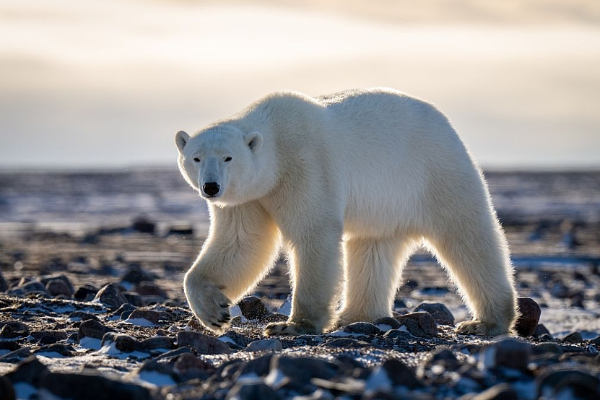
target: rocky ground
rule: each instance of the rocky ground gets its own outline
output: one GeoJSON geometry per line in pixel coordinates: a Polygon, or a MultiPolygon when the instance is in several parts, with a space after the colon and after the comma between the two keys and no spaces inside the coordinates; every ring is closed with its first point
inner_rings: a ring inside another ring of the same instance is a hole
{"type": "MultiPolygon", "coordinates": [[[[503,174],[490,182],[512,249],[522,310],[526,317],[520,323],[520,336],[490,338],[456,335],[452,325],[468,318],[467,312],[441,268],[425,253],[415,255],[409,263],[396,301],[394,318],[356,323],[324,335],[266,338],[261,333],[267,323],[287,318],[289,285],[283,260],[249,297],[233,308],[233,327],[219,338],[201,328],[193,319],[181,289],[182,277],[201,245],[205,231],[190,225],[158,223],[148,216],[133,221],[84,223],[89,229],[66,229],[5,218],[0,241],[0,399],[193,399],[204,398],[275,399],[286,398],[309,399],[404,399],[537,399],[600,398],[600,226],[596,211],[567,204],[566,210],[580,210],[571,215],[559,214],[556,207],[546,214],[527,213],[529,205],[519,194],[511,194],[511,177],[503,174]],[[513,208],[501,206],[511,196],[516,204],[513,208]]],[[[555,185],[536,178],[539,191],[548,197],[555,185]]],[[[0,209],[9,207],[11,197],[0,190],[0,209]]],[[[600,181],[596,173],[591,182],[600,181]]]]}

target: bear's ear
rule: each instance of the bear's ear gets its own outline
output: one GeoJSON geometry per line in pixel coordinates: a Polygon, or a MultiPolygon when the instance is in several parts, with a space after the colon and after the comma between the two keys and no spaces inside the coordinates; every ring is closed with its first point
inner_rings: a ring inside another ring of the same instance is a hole
{"type": "Polygon", "coordinates": [[[184,131],[180,131],[176,133],[175,141],[177,146],[180,152],[183,152],[183,150],[190,136],[184,131]]]}
{"type": "Polygon", "coordinates": [[[246,135],[245,140],[246,143],[250,149],[254,152],[258,150],[261,146],[263,141],[263,135],[259,132],[253,132],[251,133],[246,135]]]}

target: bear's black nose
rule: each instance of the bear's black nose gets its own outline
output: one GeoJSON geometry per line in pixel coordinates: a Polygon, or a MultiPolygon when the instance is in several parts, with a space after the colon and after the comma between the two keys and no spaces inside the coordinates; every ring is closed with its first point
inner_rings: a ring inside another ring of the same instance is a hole
{"type": "Polygon", "coordinates": [[[210,196],[214,196],[219,192],[220,188],[219,184],[215,182],[208,182],[203,185],[203,191],[206,195],[210,196]]]}

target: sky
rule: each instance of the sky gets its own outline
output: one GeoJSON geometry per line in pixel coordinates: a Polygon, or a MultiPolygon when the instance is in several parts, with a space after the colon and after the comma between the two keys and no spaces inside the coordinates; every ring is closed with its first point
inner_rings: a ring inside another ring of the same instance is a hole
{"type": "Polygon", "coordinates": [[[276,1],[234,2],[135,0],[51,0],[0,0],[0,170],[137,168],[176,165],[175,133],[179,130],[196,131],[212,121],[232,115],[256,99],[276,90],[297,90],[314,96],[350,88],[383,86],[395,88],[436,104],[447,115],[479,163],[486,169],[600,169],[600,2],[579,0],[452,2],[436,0],[384,2],[288,0],[283,7],[276,1]]]}

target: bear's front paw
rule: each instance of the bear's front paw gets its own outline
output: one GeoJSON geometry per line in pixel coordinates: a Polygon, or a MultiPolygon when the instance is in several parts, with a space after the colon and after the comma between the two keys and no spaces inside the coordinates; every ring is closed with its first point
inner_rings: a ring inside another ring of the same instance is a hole
{"type": "Polygon", "coordinates": [[[201,323],[209,329],[217,333],[222,333],[227,330],[230,324],[230,316],[229,309],[231,302],[217,286],[211,283],[204,283],[201,287],[196,289],[188,298],[191,308],[195,315],[201,323]]]}
{"type": "Polygon", "coordinates": [[[266,336],[281,335],[293,335],[314,334],[318,334],[323,332],[318,331],[314,324],[312,324],[305,322],[281,322],[277,323],[272,323],[267,326],[264,332],[266,336]]]}
{"type": "Polygon", "coordinates": [[[466,321],[461,323],[457,326],[456,331],[459,334],[471,335],[488,336],[495,336],[508,333],[508,328],[503,327],[496,323],[493,323],[476,320],[466,321]]]}

